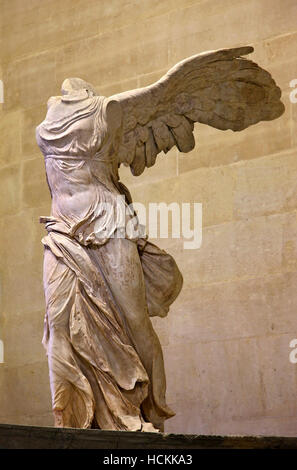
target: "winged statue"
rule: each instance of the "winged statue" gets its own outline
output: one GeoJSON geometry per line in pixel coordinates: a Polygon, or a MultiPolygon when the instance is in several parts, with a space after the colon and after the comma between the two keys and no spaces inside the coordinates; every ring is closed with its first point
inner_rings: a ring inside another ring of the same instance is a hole
{"type": "Polygon", "coordinates": [[[133,176],[140,176],[145,169],[154,165],[158,154],[167,152],[175,145],[183,154],[191,151],[195,144],[193,133],[195,122],[223,130],[240,131],[259,122],[278,118],[285,110],[280,100],[281,92],[268,72],[244,56],[253,52],[252,46],[201,53],[181,61],[155,83],[149,86],[107,97],[101,96],[90,84],[79,78],[67,78],[62,85],[61,96],[50,97],[45,119],[36,129],[37,142],[44,156],[47,180],[52,199],[51,215],[40,218],[48,233],[42,240],[44,247],[44,287],[46,306],[43,341],[48,359],[53,412],[56,426],[138,431],[164,431],[164,421],[175,415],[165,400],[166,382],[162,349],[149,317],[155,316],[165,317],[182,287],[182,276],[173,258],[148,240],[142,231],[128,190],[120,180],[118,170],[121,164],[130,166],[133,176]],[[119,211],[119,197],[125,210],[119,211]],[[130,223],[134,230],[123,230],[130,223]]]}

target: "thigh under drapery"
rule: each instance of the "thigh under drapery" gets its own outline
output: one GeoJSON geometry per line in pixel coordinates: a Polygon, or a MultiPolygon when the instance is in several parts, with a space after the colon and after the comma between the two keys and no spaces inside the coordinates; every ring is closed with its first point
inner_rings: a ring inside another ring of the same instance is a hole
{"type": "Polygon", "coordinates": [[[130,336],[136,350],[148,374],[150,381],[150,392],[145,405],[147,418],[160,425],[163,417],[173,416],[174,414],[167,406],[165,402],[166,382],[163,357],[161,346],[158,338],[153,328],[148,312],[143,271],[136,243],[126,239],[120,238],[109,239],[107,244],[100,248],[96,254],[96,262],[99,263],[107,283],[110,287],[112,294],[120,308],[130,336]]]}
{"type": "Polygon", "coordinates": [[[53,403],[53,409],[67,409],[69,425],[77,427],[89,427],[94,412],[101,429],[139,429],[138,418],[142,412],[144,418],[161,429],[164,420],[174,414],[166,405],[165,400],[166,385],[162,350],[148,314],[143,272],[136,243],[125,239],[110,239],[106,244],[96,248],[78,246],[76,242],[54,233],[46,242],[51,248],[45,248],[44,267],[44,284],[47,309],[44,342],[48,355],[53,403]],[[79,416],[75,409],[77,404],[81,411],[79,416]],[[70,418],[74,413],[75,419],[70,418]]]}
{"type": "Polygon", "coordinates": [[[46,248],[44,255],[44,289],[47,308],[45,320],[45,325],[43,343],[47,351],[49,367],[50,382],[53,410],[64,410],[64,422],[66,426],[79,427],[87,427],[93,415],[94,406],[91,387],[88,381],[78,366],[70,339],[69,320],[75,297],[75,293],[77,280],[75,274],[61,261],[54,256],[50,250],[46,248]],[[77,408],[77,412],[73,412],[73,406],[77,408]],[[75,377],[76,387],[73,383],[73,377],[75,377]]]}

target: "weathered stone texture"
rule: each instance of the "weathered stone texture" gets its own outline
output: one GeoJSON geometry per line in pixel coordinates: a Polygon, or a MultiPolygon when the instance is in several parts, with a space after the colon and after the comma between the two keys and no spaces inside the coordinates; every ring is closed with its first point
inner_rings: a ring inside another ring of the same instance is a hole
{"type": "Polygon", "coordinates": [[[0,422],[36,425],[52,425],[46,357],[41,344],[44,303],[42,284],[42,247],[40,240],[44,232],[37,217],[49,214],[49,199],[42,158],[35,141],[35,128],[45,116],[47,97],[58,94],[61,83],[66,77],[77,76],[94,83],[99,92],[109,95],[152,83],[179,60],[205,50],[251,44],[256,49],[251,58],[269,71],[282,89],[287,112],[276,121],[261,123],[242,132],[219,131],[200,124],[195,128],[196,148],[186,155],[173,150],[159,157],[156,165],[138,178],[132,177],[127,168],[120,169],[122,177],[137,202],[199,202],[203,204],[203,240],[200,250],[183,250],[183,240],[155,240],[175,257],[184,276],[184,289],[166,319],[153,319],[164,350],[169,403],[177,413],[166,425],[166,431],[213,434],[279,434],[295,436],[297,432],[296,381],[297,365],[289,363],[290,341],[297,336],[296,308],[297,256],[297,104],[290,101],[290,81],[297,78],[296,31],[297,4],[295,0],[167,0],[117,1],[103,0],[11,0],[1,3],[0,75],[5,87],[5,103],[0,105],[0,292],[0,339],[4,340],[5,363],[0,365],[0,422]]]}
{"type": "MultiPolygon", "coordinates": [[[[143,432],[87,430],[64,428],[44,427],[44,424],[38,425],[35,421],[34,426],[4,424],[0,424],[0,449],[109,449],[116,449],[115,454],[111,454],[107,457],[113,460],[112,465],[118,464],[117,458],[119,449],[134,449],[134,454],[138,455],[136,448],[140,450],[139,459],[144,459],[146,455],[150,458],[150,464],[156,456],[150,454],[151,450],[162,449],[179,449],[183,451],[187,449],[287,449],[297,449],[297,437],[261,436],[246,436],[234,435],[230,436],[156,433],[143,432]]],[[[100,462],[100,457],[97,452],[88,455],[89,463],[92,463],[90,455],[100,462]]],[[[165,461],[165,456],[161,454],[157,457],[160,465],[165,461]]],[[[184,458],[183,454],[177,453],[175,461],[179,462],[179,454],[184,458]]],[[[106,454],[102,453],[101,462],[106,454]]],[[[77,464],[77,454],[75,454],[75,461],[77,464]]],[[[193,457],[193,463],[195,458],[198,454],[193,457]]]]}

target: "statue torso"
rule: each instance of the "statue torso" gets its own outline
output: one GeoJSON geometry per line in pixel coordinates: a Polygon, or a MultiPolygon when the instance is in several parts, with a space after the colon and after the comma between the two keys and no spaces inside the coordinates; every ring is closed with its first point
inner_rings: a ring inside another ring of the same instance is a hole
{"type": "Polygon", "coordinates": [[[45,120],[37,128],[36,133],[37,141],[45,157],[46,174],[52,197],[52,205],[51,216],[42,219],[46,224],[47,229],[63,231],[76,238],[83,244],[100,244],[106,241],[114,229],[111,217],[115,212],[118,201],[117,197],[123,192],[123,186],[119,183],[118,170],[118,165],[116,157],[117,149],[114,136],[116,130],[110,131],[106,118],[106,110],[107,98],[95,96],[77,103],[64,103],[58,96],[50,107],[45,120]]]}

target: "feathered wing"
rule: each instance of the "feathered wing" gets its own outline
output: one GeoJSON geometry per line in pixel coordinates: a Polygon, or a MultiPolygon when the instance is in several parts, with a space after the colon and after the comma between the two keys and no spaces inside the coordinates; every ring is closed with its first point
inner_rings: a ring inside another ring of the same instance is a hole
{"type": "Polygon", "coordinates": [[[118,101],[121,105],[123,118],[123,132],[119,152],[119,163],[130,165],[132,173],[136,176],[140,175],[145,168],[153,165],[159,152],[168,152],[175,144],[181,152],[188,152],[193,149],[195,144],[193,132],[195,122],[203,123],[222,130],[230,129],[240,131],[260,121],[276,119],[284,112],[284,105],[280,100],[281,92],[269,73],[253,62],[240,56],[253,52],[253,47],[242,47],[198,54],[180,62],[158,81],[150,86],[114,95],[110,99],[118,101]]]}

